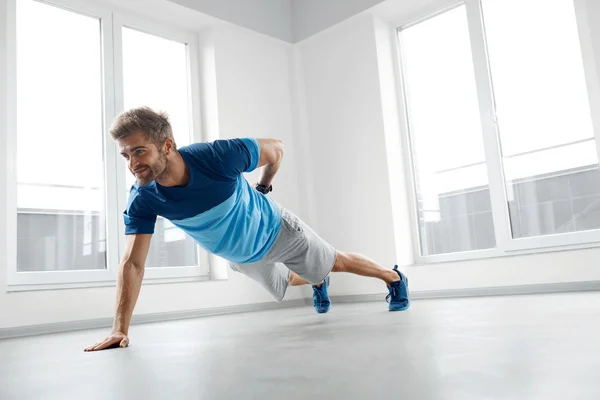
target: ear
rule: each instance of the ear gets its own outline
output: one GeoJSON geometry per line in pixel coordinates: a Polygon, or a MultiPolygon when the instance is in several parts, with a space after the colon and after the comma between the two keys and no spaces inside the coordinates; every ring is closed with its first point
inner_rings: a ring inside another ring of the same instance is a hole
{"type": "Polygon", "coordinates": [[[165,155],[169,155],[173,150],[173,141],[171,138],[167,138],[164,143],[163,146],[164,153],[165,155]]]}

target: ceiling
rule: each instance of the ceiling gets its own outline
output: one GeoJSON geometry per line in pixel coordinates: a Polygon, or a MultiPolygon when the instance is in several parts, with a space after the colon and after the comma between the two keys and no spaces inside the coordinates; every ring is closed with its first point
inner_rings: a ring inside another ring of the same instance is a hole
{"type": "Polygon", "coordinates": [[[298,42],[334,25],[375,5],[384,0],[169,0],[175,3],[270,36],[292,43],[298,42]]]}

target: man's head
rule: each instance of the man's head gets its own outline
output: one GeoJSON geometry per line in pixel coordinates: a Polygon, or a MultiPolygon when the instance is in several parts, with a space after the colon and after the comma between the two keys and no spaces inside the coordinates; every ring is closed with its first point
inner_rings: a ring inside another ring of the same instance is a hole
{"type": "Polygon", "coordinates": [[[141,107],[125,111],[116,118],[110,129],[111,136],[118,144],[121,154],[128,162],[128,166],[140,185],[146,185],[156,179],[162,180],[168,177],[168,157],[176,152],[176,146],[167,113],[162,112],[158,113],[147,107],[141,107]]]}

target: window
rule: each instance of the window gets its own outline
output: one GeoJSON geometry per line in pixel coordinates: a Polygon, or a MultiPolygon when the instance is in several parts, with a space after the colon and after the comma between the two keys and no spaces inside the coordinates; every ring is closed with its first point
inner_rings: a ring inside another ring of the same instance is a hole
{"type": "Polygon", "coordinates": [[[483,142],[465,6],[461,6],[440,16],[403,30],[401,36],[406,93],[409,106],[409,116],[415,175],[421,252],[425,255],[485,249],[494,247],[493,225],[483,142]]]}
{"type": "Polygon", "coordinates": [[[475,250],[489,250],[488,254],[506,254],[513,251],[596,242],[600,242],[600,173],[598,162],[598,147],[591,93],[600,90],[590,77],[596,72],[585,62],[587,47],[583,45],[592,39],[586,36],[584,2],[577,0],[468,0],[461,5],[399,30],[399,40],[412,162],[414,195],[421,261],[459,259],[479,256],[475,250]]]}
{"type": "MultiPolygon", "coordinates": [[[[142,104],[167,111],[171,117],[179,147],[200,139],[194,132],[199,113],[192,111],[197,101],[197,44],[195,35],[107,10],[87,3],[64,0],[10,0],[8,10],[16,22],[16,31],[7,36],[15,39],[14,46],[8,46],[9,78],[17,84],[9,87],[9,95],[17,100],[13,111],[9,110],[9,126],[16,126],[15,140],[8,145],[16,150],[16,169],[11,179],[16,185],[16,196],[9,196],[9,207],[17,217],[8,226],[14,226],[16,251],[10,250],[9,286],[48,284],[74,284],[90,282],[114,281],[124,245],[123,211],[127,203],[125,167],[107,130],[115,116],[125,107],[134,107],[142,104]]],[[[144,279],[208,276],[208,256],[188,237],[166,220],[158,219],[144,279]]]]}
{"type": "MultiPolygon", "coordinates": [[[[148,106],[156,110],[168,111],[177,146],[189,145],[192,139],[191,120],[188,89],[190,85],[187,64],[187,44],[173,41],[125,27],[122,28],[123,76],[124,108],[128,109],[141,106],[148,106]]],[[[158,217],[146,266],[151,267],[184,266],[193,266],[197,265],[196,242],[164,218],[158,217]]],[[[135,177],[126,170],[126,185],[123,195],[128,199],[130,186],[135,183],[135,177]]]]}
{"type": "Polygon", "coordinates": [[[86,16],[29,0],[18,1],[17,40],[17,130],[17,255],[17,271],[40,271],[106,269],[106,224],[103,138],[104,132],[102,99],[101,36],[99,19],[86,16]]]}
{"type": "Polygon", "coordinates": [[[483,0],[483,10],[499,124],[499,133],[513,238],[554,234],[600,228],[600,174],[593,127],[573,0],[483,0]],[[535,29],[530,28],[535,20],[535,29]]]}

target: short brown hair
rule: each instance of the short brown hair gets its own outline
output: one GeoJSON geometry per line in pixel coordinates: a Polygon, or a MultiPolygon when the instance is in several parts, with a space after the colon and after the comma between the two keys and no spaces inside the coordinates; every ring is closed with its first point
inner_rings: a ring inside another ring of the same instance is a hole
{"type": "Polygon", "coordinates": [[[110,129],[111,137],[115,140],[125,138],[140,131],[144,133],[147,140],[153,143],[160,148],[168,137],[173,140],[173,148],[176,149],[171,125],[167,113],[162,111],[156,112],[148,107],[139,107],[128,110],[122,113],[116,117],[110,129]]]}

